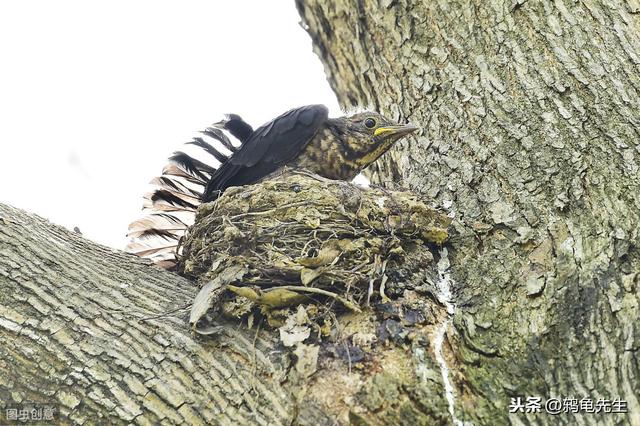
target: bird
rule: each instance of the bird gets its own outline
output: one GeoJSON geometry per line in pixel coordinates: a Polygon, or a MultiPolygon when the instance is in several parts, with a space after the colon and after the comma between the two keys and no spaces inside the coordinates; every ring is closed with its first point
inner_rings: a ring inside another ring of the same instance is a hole
{"type": "Polygon", "coordinates": [[[159,266],[169,270],[176,267],[179,256],[179,241],[195,219],[195,211],[200,204],[215,201],[229,187],[253,184],[280,174],[286,169],[305,170],[328,179],[350,181],[387,151],[399,139],[420,129],[410,123],[400,124],[376,112],[366,111],[336,118],[329,118],[329,111],[325,105],[308,105],[289,110],[255,130],[237,114],[228,114],[226,118],[201,132],[204,137],[195,137],[188,144],[199,148],[205,157],[202,161],[182,151],[174,152],[160,175],[150,182],[156,188],[144,196],[143,210],[146,215],[130,224],[126,251],[151,260],[159,266]],[[227,133],[237,140],[234,145],[227,133]]]}

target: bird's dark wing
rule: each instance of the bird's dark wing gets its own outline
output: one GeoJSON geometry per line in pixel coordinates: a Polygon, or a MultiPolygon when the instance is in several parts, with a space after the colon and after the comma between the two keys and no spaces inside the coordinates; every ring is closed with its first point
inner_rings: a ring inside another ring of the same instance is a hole
{"type": "Polygon", "coordinates": [[[224,127],[227,130],[235,137],[243,143],[245,143],[253,132],[253,128],[240,117],[236,114],[228,114],[226,120],[223,121],[224,127]]]}
{"type": "Polygon", "coordinates": [[[328,117],[328,109],[323,105],[310,105],[291,110],[285,113],[255,130],[237,152],[213,174],[207,185],[202,198],[204,202],[215,200],[226,187],[244,185],[253,183],[272,172],[293,159],[304,149],[328,117]]]}

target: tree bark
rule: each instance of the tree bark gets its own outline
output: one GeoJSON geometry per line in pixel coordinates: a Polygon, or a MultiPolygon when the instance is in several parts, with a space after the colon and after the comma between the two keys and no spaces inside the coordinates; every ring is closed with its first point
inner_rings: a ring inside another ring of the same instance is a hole
{"type": "Polygon", "coordinates": [[[424,128],[420,136],[395,146],[370,175],[373,181],[399,184],[431,196],[456,216],[456,232],[449,245],[455,309],[444,348],[454,386],[451,421],[471,420],[474,424],[640,424],[640,313],[639,302],[640,136],[640,3],[633,1],[463,1],[373,0],[347,1],[297,0],[297,6],[333,88],[344,108],[368,105],[397,119],[406,118],[424,128]],[[508,413],[511,396],[553,398],[622,398],[628,402],[628,414],[544,414],[508,413]]]}
{"type": "Polygon", "coordinates": [[[232,324],[216,339],[193,337],[188,326],[188,312],[197,290],[194,283],[158,268],[134,256],[100,246],[25,212],[0,204],[0,395],[2,424],[6,421],[4,409],[30,403],[56,406],[55,422],[78,424],[289,424],[295,415],[291,395],[279,385],[288,367],[288,360],[273,348],[274,342],[266,335],[232,324]]]}

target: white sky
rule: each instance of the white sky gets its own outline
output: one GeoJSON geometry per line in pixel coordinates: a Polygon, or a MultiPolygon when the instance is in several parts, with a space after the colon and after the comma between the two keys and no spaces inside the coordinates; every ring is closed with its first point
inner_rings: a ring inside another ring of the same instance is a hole
{"type": "Polygon", "coordinates": [[[320,61],[312,51],[310,38],[299,25],[299,18],[293,1],[166,1],[150,0],[122,1],[21,0],[0,2],[0,201],[31,211],[71,229],[77,225],[87,238],[117,248],[123,248],[128,223],[141,216],[142,196],[150,179],[159,174],[166,158],[198,132],[231,111],[239,114],[256,126],[295,106],[324,102],[334,115],[339,115],[338,104],[326,81],[320,61]]]}

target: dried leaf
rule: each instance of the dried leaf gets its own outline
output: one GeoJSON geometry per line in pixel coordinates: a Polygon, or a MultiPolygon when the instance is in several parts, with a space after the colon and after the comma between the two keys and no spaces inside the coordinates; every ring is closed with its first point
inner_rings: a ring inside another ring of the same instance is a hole
{"type": "Polygon", "coordinates": [[[295,317],[296,323],[300,325],[306,324],[310,322],[309,317],[306,309],[303,305],[299,305],[295,317]]]}
{"type": "Polygon", "coordinates": [[[196,327],[194,328],[194,332],[201,335],[212,335],[221,334],[225,329],[225,327],[221,326],[216,326],[208,325],[210,326],[200,327],[196,327]]]}
{"type": "Polygon", "coordinates": [[[308,299],[303,295],[294,291],[278,288],[264,292],[257,303],[274,308],[296,305],[308,299]]]}
{"type": "Polygon", "coordinates": [[[316,279],[323,274],[323,270],[321,269],[312,269],[304,267],[300,272],[300,276],[301,282],[304,286],[308,286],[310,284],[316,279]]]}
{"type": "Polygon", "coordinates": [[[219,296],[222,292],[222,285],[219,280],[214,280],[209,282],[204,286],[202,288],[196,297],[193,303],[190,314],[190,324],[195,325],[206,313],[209,309],[211,305],[219,296]]]}
{"type": "Polygon", "coordinates": [[[309,326],[303,325],[298,324],[296,320],[295,315],[291,315],[286,321],[284,325],[279,328],[280,335],[280,339],[285,346],[290,347],[294,346],[300,343],[309,337],[311,331],[309,326]]]}
{"type": "Polygon", "coordinates": [[[226,269],[213,280],[207,283],[200,291],[194,300],[190,314],[190,324],[195,325],[207,312],[210,308],[215,305],[229,283],[238,281],[246,274],[247,270],[245,266],[236,265],[226,269]]]}
{"type": "Polygon", "coordinates": [[[241,287],[229,285],[227,288],[238,295],[247,299],[254,302],[259,303],[260,295],[255,291],[251,288],[247,287],[241,287]]]}
{"type": "Polygon", "coordinates": [[[341,251],[335,246],[332,245],[327,247],[323,247],[319,252],[317,256],[311,257],[301,258],[297,259],[297,263],[303,266],[314,268],[331,264],[340,255],[341,251]]]}

